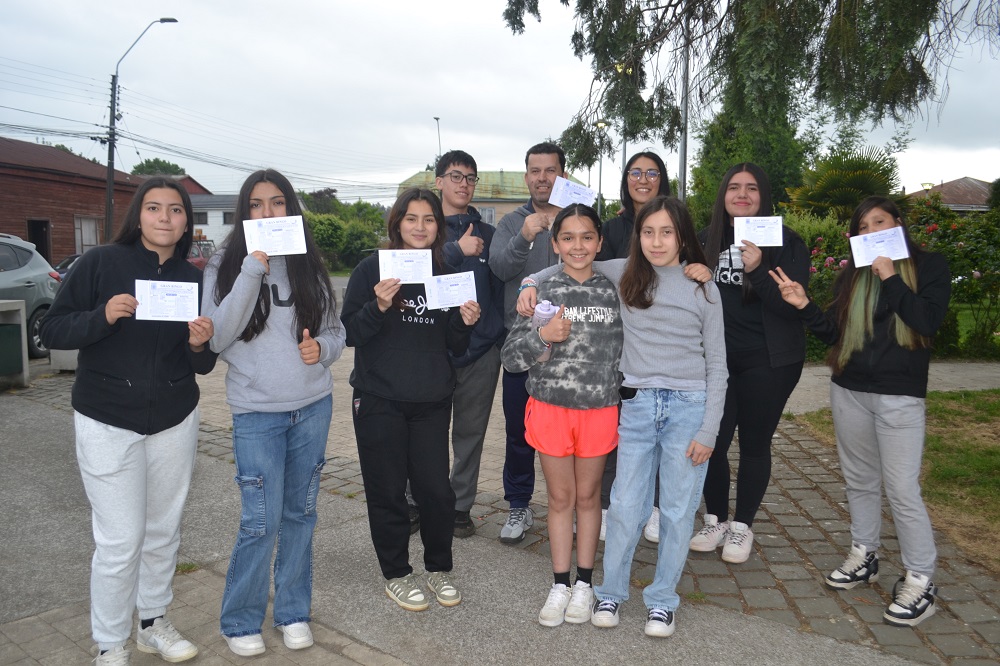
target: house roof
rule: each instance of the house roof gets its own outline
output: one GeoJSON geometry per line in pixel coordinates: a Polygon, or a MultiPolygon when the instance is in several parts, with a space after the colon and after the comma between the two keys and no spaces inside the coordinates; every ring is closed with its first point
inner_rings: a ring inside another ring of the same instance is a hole
{"type": "Polygon", "coordinates": [[[939,193],[944,205],[955,210],[984,211],[988,209],[988,202],[991,184],[988,182],[969,177],[965,177],[934,186],[929,189],[915,192],[910,196],[914,198],[923,198],[932,193],[939,193]]]}
{"type": "MultiPolygon", "coordinates": [[[[481,171],[477,174],[480,179],[477,185],[473,202],[494,201],[526,201],[530,196],[528,189],[524,181],[525,171],[500,171],[481,171]]],[[[397,191],[397,196],[410,187],[418,187],[430,189],[435,189],[435,177],[433,171],[427,170],[418,172],[401,183],[397,191]]],[[[569,175],[569,180],[579,184],[584,184],[574,177],[569,175]]]]}
{"type": "Polygon", "coordinates": [[[211,210],[221,210],[229,212],[234,212],[238,195],[234,194],[219,195],[211,194],[191,194],[192,207],[197,212],[211,210]]]}
{"type": "MultiPolygon", "coordinates": [[[[52,146],[0,137],[0,166],[24,169],[43,172],[79,176],[105,181],[107,176],[107,166],[52,146]]],[[[142,182],[142,179],[115,169],[114,182],[135,186],[142,182]]]]}

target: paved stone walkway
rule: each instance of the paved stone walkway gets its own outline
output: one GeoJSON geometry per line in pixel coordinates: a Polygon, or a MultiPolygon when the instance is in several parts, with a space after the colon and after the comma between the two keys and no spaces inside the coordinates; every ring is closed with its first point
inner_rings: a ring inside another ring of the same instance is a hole
{"type": "MultiPolygon", "coordinates": [[[[939,563],[935,581],[940,589],[937,615],[912,630],[883,625],[881,617],[894,581],[901,575],[901,564],[890,513],[885,508],[879,584],[837,592],[822,585],[823,576],[842,562],[850,545],[848,512],[836,452],[808,437],[790,422],[783,422],[774,440],[772,482],[754,526],[756,547],[749,561],[735,566],[722,562],[717,553],[691,553],[679,590],[688,602],[713,604],[848,642],[875,647],[915,662],[933,664],[1000,664],[1000,582],[938,534],[939,563]]],[[[78,604],[0,626],[0,665],[71,663],[48,658],[56,640],[82,645],[89,641],[87,609],[78,604]]],[[[335,406],[321,488],[363,502],[365,497],[354,441],[347,380],[352,364],[352,353],[350,349],[334,366],[335,406]]],[[[198,663],[245,662],[229,653],[215,625],[222,583],[217,576],[204,571],[177,578],[179,609],[170,611],[179,629],[195,631],[205,649],[198,663]]],[[[504,451],[503,417],[498,388],[482,463],[479,492],[474,510],[478,538],[496,539],[506,512],[501,479],[504,451]]],[[[349,663],[388,664],[400,662],[336,632],[319,628],[316,639],[322,649],[290,653],[277,640],[265,663],[349,663]]],[[[198,380],[202,388],[200,452],[224,460],[232,460],[229,411],[224,400],[224,363],[214,373],[198,380]]],[[[536,465],[535,524],[518,548],[548,557],[544,479],[536,465]]],[[[20,395],[68,410],[72,374],[37,380],[20,395]]],[[[655,546],[641,539],[633,566],[633,584],[640,586],[652,580],[656,555],[655,546]]],[[[136,653],[135,664],[160,663],[158,659],[136,653]]]]}

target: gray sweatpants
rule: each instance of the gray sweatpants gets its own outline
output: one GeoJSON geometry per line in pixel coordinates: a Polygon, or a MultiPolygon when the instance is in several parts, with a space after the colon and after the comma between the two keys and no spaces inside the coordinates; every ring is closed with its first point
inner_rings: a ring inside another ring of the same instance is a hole
{"type": "Polygon", "coordinates": [[[841,468],[844,475],[851,519],[851,539],[872,552],[880,546],[881,510],[881,488],[883,484],[893,517],[905,569],[931,577],[935,571],[936,551],[930,520],[921,496],[919,480],[925,432],[925,399],[910,396],[886,395],[846,390],[831,381],[831,405],[841,468]]]}
{"type": "Polygon", "coordinates": [[[171,585],[177,560],[182,512],[190,485],[198,439],[199,412],[196,407],[181,424],[154,435],[145,435],[104,424],[75,411],[76,453],[85,489],[92,508],[92,522],[95,547],[91,572],[91,620],[93,637],[102,651],[127,642],[131,633],[133,612],[137,607],[140,620],[162,616],[173,599],[171,585]]]}
{"type": "Polygon", "coordinates": [[[494,345],[489,351],[471,365],[456,369],[457,384],[453,399],[453,418],[452,431],[453,465],[451,473],[451,484],[456,496],[456,511],[470,511],[476,497],[482,452],[490,415],[498,382],[500,366],[500,350],[494,345]]]}

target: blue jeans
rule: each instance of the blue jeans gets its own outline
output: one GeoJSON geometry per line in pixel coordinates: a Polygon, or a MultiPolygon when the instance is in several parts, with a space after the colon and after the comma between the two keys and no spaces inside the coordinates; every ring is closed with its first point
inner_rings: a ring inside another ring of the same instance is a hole
{"type": "Polygon", "coordinates": [[[688,553],[688,546],[708,464],[694,466],[685,454],[692,439],[701,427],[705,410],[706,393],[702,391],[681,391],[665,389],[640,389],[634,398],[622,402],[619,430],[618,465],[607,518],[603,584],[595,587],[598,599],[622,602],[629,598],[629,582],[633,555],[645,523],[651,512],[655,474],[659,468],[660,496],[660,537],[654,581],[644,589],[643,596],[646,607],[676,610],[680,600],[676,590],[688,553]]]}
{"type": "Polygon", "coordinates": [[[233,415],[233,441],[237,475],[235,479],[241,493],[242,507],[240,527],[228,569],[220,622],[222,634],[233,637],[260,633],[268,600],[271,558],[277,543],[277,554],[274,561],[274,626],[310,621],[312,582],[312,543],[321,470],[325,464],[325,452],[332,412],[332,396],[329,395],[305,407],[289,412],[255,412],[233,415]]]}

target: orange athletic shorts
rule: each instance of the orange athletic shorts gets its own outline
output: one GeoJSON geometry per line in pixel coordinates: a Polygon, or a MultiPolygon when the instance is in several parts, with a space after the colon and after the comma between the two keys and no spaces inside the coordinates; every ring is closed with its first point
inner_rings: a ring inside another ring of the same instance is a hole
{"type": "Polygon", "coordinates": [[[529,397],[525,414],[525,436],[527,443],[540,453],[555,457],[575,456],[582,458],[590,458],[605,455],[615,448],[618,442],[618,409],[616,405],[601,408],[583,409],[573,409],[554,405],[529,397]]]}

